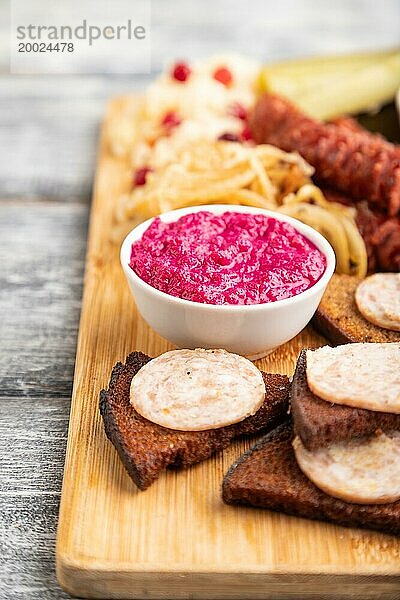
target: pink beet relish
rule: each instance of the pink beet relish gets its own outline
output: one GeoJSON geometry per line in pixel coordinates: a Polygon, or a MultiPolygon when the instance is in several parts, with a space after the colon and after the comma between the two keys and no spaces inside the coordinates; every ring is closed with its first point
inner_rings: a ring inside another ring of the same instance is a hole
{"type": "Polygon", "coordinates": [[[295,296],[310,288],[320,279],[326,268],[326,259],[323,253],[309,240],[288,223],[264,215],[229,211],[219,215],[206,211],[200,211],[183,216],[174,222],[166,223],[159,218],[154,219],[141,238],[132,244],[130,266],[140,278],[153,287],[170,295],[195,302],[218,305],[250,305],[274,302],[295,296]]]}

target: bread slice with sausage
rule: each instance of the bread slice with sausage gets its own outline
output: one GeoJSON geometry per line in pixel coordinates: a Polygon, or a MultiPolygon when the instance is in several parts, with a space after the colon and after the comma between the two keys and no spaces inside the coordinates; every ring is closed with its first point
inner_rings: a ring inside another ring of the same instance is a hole
{"type": "Polygon", "coordinates": [[[330,496],[319,489],[303,474],[297,463],[292,446],[293,430],[291,422],[288,421],[269,433],[233,464],[223,480],[222,491],[223,500],[229,504],[241,504],[268,509],[310,519],[328,521],[348,527],[358,527],[377,530],[391,534],[400,535],[400,501],[386,504],[354,504],[330,496]]]}
{"type": "Polygon", "coordinates": [[[306,350],[302,350],[299,356],[292,384],[290,395],[291,407],[296,435],[300,437],[303,444],[309,450],[313,450],[327,446],[331,443],[349,440],[353,438],[374,433],[376,430],[389,431],[395,430],[400,431],[400,415],[391,413],[367,410],[328,402],[315,395],[308,386],[306,372],[306,350]]]}
{"type": "Polygon", "coordinates": [[[357,277],[343,274],[334,274],[328,285],[318,308],[312,320],[312,324],[316,330],[329,340],[331,344],[336,345],[355,342],[373,342],[377,343],[392,342],[400,342],[400,332],[384,329],[367,321],[358,310],[355,299],[355,293],[361,279],[357,277]]]}
{"type": "Polygon", "coordinates": [[[100,392],[100,411],[103,418],[106,434],[115,447],[128,473],[139,489],[144,490],[157,479],[164,470],[169,467],[186,468],[208,458],[215,453],[225,448],[236,438],[270,430],[286,418],[288,409],[289,379],[284,375],[263,373],[266,392],[264,402],[256,413],[240,422],[225,427],[200,431],[180,431],[166,428],[149,421],[137,413],[130,402],[130,389],[132,378],[151,358],[139,352],[133,352],[126,359],[125,364],[117,363],[113,369],[108,389],[100,392]]]}

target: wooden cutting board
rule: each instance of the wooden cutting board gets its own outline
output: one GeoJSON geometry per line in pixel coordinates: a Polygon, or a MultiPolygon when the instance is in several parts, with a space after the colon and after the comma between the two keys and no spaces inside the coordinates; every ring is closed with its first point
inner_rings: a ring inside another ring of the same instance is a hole
{"type": "MultiPolygon", "coordinates": [[[[128,162],[111,154],[108,137],[109,126],[117,123],[129,100],[122,98],[110,103],[103,130],[92,209],[84,292],[57,541],[57,574],[61,586],[73,595],[91,598],[231,598],[243,600],[297,598],[400,598],[400,540],[387,535],[315,522],[251,508],[226,506],[221,500],[220,489],[223,476],[231,464],[249,445],[249,441],[236,442],[227,450],[187,471],[166,473],[145,492],[138,491],[126,473],[113,446],[106,439],[98,408],[99,390],[106,386],[113,364],[135,349],[155,356],[173,347],[153,332],[137,313],[119,263],[119,247],[112,229],[114,201],[129,187],[128,162]]],[[[271,355],[255,364],[264,370],[292,374],[299,350],[304,346],[319,345],[324,341],[309,329],[271,355]]]]}

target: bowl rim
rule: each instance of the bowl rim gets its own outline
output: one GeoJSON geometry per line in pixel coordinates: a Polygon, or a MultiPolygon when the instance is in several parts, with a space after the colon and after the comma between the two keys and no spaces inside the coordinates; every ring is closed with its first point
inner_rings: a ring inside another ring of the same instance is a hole
{"type": "Polygon", "coordinates": [[[334,251],[327,239],[315,229],[290,216],[271,210],[242,205],[220,204],[208,204],[175,209],[150,218],[134,227],[126,236],[121,246],[120,253],[120,262],[126,277],[133,280],[137,285],[155,296],[181,306],[211,311],[231,312],[254,312],[289,306],[312,297],[315,293],[326,287],[335,271],[336,259],[334,251]],[[254,214],[262,214],[290,224],[300,233],[306,237],[326,256],[326,268],[320,279],[312,286],[299,294],[288,298],[267,303],[242,305],[228,304],[221,305],[198,302],[173,296],[152,286],[139,277],[135,271],[129,266],[130,255],[132,243],[140,238],[153,221],[158,218],[166,222],[172,222],[189,213],[207,211],[219,214],[226,212],[238,212],[254,214]]]}

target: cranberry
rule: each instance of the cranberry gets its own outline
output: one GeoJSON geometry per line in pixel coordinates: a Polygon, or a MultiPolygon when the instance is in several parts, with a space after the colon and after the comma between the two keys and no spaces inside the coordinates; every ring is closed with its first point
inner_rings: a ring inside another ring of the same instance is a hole
{"type": "Polygon", "coordinates": [[[236,134],[228,132],[222,134],[216,139],[224,141],[239,142],[240,140],[239,136],[236,135],[236,134]]]}
{"type": "Polygon", "coordinates": [[[248,141],[253,140],[253,137],[249,127],[246,125],[245,125],[242,130],[241,135],[241,141],[248,141]]]}
{"type": "Polygon", "coordinates": [[[182,121],[178,114],[177,113],[173,111],[168,111],[164,116],[161,122],[165,129],[169,132],[174,128],[180,125],[182,121]]]}
{"type": "Polygon", "coordinates": [[[229,114],[241,120],[246,121],[248,116],[247,111],[240,103],[233,103],[229,108],[229,114]]]}
{"type": "Polygon", "coordinates": [[[146,184],[147,177],[148,173],[153,171],[153,169],[147,166],[138,169],[134,172],[133,179],[133,184],[135,187],[138,186],[142,186],[146,184]]]}
{"type": "Polygon", "coordinates": [[[232,73],[231,72],[228,68],[224,67],[220,67],[215,70],[213,74],[213,78],[221,83],[226,86],[228,86],[232,83],[233,79],[232,73]]]}
{"type": "Polygon", "coordinates": [[[181,82],[185,82],[189,77],[191,73],[191,70],[187,63],[183,62],[179,62],[181,63],[176,63],[172,70],[171,71],[171,76],[177,81],[181,82]]]}

